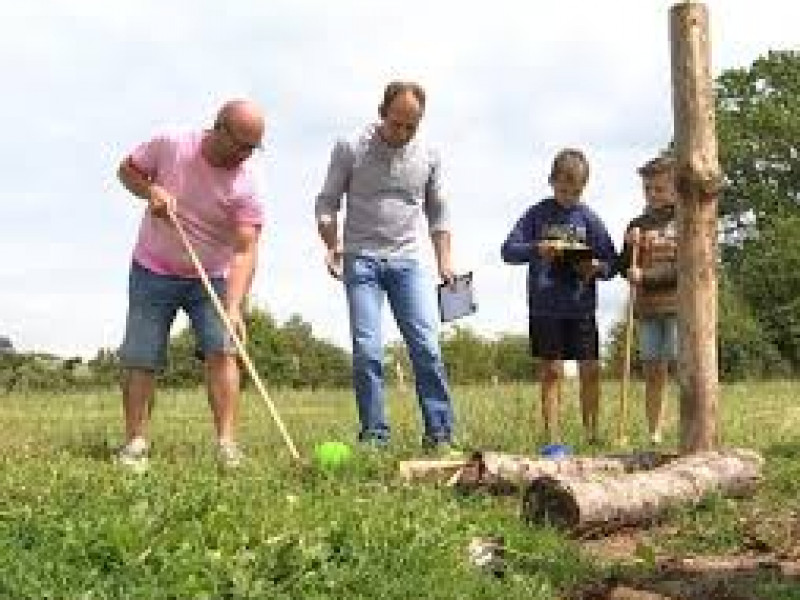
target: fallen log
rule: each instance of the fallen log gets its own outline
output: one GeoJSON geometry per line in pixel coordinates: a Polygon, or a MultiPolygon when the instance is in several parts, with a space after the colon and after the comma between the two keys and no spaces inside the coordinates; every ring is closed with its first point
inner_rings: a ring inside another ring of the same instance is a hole
{"type": "Polygon", "coordinates": [[[669,508],[696,504],[714,492],[725,496],[744,497],[752,493],[760,481],[763,459],[755,452],[743,449],[732,449],[724,451],[707,451],[675,459],[650,471],[624,474],[600,472],[589,475],[560,475],[540,477],[530,483],[523,496],[523,517],[532,522],[552,524],[579,534],[606,532],[628,525],[638,525],[655,521],[669,508]]]}
{"type": "Polygon", "coordinates": [[[468,459],[426,459],[417,460],[401,461],[399,465],[400,476],[407,482],[411,482],[423,480],[429,480],[450,479],[461,468],[468,464],[468,459]]]}
{"type": "Polygon", "coordinates": [[[453,482],[459,491],[470,491],[485,489],[496,494],[513,494],[525,488],[534,481],[543,477],[569,476],[581,478],[597,473],[622,474],[635,471],[649,470],[672,460],[678,455],[644,451],[631,454],[612,455],[596,457],[568,457],[557,459],[540,459],[494,452],[480,452],[473,454],[469,461],[455,473],[453,482]]]}
{"type": "Polygon", "coordinates": [[[738,574],[756,574],[764,571],[777,573],[784,577],[800,580],[800,561],[779,558],[773,555],[755,555],[757,556],[703,557],[670,557],[657,560],[656,565],[657,570],[664,575],[685,575],[709,577],[715,575],[722,577],[727,577],[738,574]]]}

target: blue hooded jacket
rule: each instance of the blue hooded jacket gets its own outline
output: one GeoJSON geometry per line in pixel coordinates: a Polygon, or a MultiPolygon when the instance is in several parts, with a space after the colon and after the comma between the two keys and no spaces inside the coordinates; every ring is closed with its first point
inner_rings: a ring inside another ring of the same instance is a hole
{"type": "Polygon", "coordinates": [[[599,278],[610,279],[616,274],[617,257],[613,242],[600,218],[586,204],[578,203],[565,208],[551,196],[531,206],[516,223],[503,244],[501,252],[503,260],[510,264],[528,264],[527,288],[529,313],[533,316],[546,316],[560,318],[577,318],[591,316],[595,313],[597,303],[596,280],[585,282],[581,280],[574,266],[560,261],[548,262],[542,259],[535,248],[539,241],[557,239],[570,242],[579,242],[591,247],[594,256],[602,263],[599,278]]]}

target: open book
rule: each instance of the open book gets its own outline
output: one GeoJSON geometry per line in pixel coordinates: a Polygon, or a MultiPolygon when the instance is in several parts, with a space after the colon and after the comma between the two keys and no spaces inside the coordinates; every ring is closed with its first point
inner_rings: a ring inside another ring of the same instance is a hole
{"type": "Polygon", "coordinates": [[[558,239],[545,240],[545,242],[556,250],[556,259],[568,264],[574,264],[586,260],[591,260],[594,256],[593,250],[588,246],[580,242],[567,241],[558,239]]]}
{"type": "Polygon", "coordinates": [[[451,284],[440,283],[437,287],[438,302],[441,322],[448,322],[474,313],[478,309],[474,299],[473,276],[472,271],[466,274],[456,276],[451,284]]]}

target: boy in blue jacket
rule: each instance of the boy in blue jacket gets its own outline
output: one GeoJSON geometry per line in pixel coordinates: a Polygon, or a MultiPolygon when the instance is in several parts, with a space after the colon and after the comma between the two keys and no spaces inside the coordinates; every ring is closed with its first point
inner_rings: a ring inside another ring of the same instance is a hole
{"type": "Polygon", "coordinates": [[[508,264],[528,264],[527,280],[531,355],[541,358],[540,379],[545,436],[550,443],[560,441],[558,415],[560,400],[560,381],[563,360],[577,360],[579,368],[582,420],[589,443],[597,443],[599,438],[598,423],[600,387],[599,342],[596,315],[596,282],[597,278],[610,279],[616,272],[616,254],[613,243],[602,221],[591,209],[579,201],[590,173],[588,162],[581,150],[564,149],[555,156],[549,179],[554,194],[529,207],[513,228],[502,247],[502,258],[508,264]]]}

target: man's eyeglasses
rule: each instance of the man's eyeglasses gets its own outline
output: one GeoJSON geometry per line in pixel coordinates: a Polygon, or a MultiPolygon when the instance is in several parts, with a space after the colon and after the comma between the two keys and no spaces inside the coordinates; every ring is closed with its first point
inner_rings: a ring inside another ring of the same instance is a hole
{"type": "Polygon", "coordinates": [[[228,124],[223,120],[219,120],[216,125],[219,130],[223,131],[231,143],[238,151],[245,152],[249,154],[255,151],[263,149],[263,146],[261,142],[255,143],[244,142],[237,137],[232,131],[228,124]]]}

